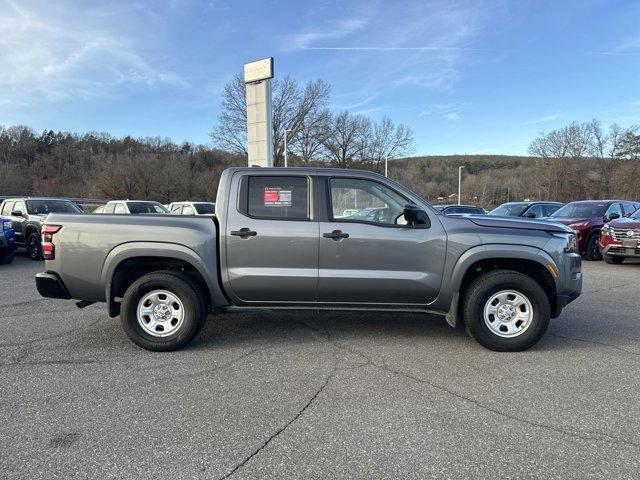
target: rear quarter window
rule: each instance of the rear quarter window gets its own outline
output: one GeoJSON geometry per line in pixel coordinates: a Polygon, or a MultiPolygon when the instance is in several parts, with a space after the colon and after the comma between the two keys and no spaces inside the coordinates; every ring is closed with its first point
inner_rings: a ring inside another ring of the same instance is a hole
{"type": "Polygon", "coordinates": [[[249,176],[248,181],[248,189],[247,212],[248,216],[256,218],[291,220],[305,220],[309,218],[309,202],[308,197],[309,189],[307,177],[283,176],[249,176]]]}

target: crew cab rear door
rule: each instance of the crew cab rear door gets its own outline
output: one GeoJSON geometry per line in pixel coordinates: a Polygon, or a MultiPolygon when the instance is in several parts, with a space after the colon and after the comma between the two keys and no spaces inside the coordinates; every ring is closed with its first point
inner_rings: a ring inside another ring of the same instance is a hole
{"type": "Polygon", "coordinates": [[[412,228],[407,226],[402,214],[405,204],[412,203],[409,198],[392,187],[374,179],[327,176],[323,179],[326,185],[324,199],[327,208],[326,217],[320,221],[320,243],[318,301],[322,303],[399,305],[422,307],[436,298],[440,289],[446,250],[446,234],[436,215],[429,213],[432,225],[428,228],[412,228]]]}
{"type": "Polygon", "coordinates": [[[318,274],[319,225],[312,212],[312,178],[303,174],[261,173],[256,168],[256,172],[237,174],[240,181],[234,181],[230,192],[224,236],[226,256],[226,271],[230,293],[242,302],[308,303],[316,301],[318,274]]]}

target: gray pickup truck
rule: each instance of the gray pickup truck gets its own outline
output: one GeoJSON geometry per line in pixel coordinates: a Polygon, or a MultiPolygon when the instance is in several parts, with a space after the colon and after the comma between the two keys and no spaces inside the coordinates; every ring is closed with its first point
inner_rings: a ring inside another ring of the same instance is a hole
{"type": "Polygon", "coordinates": [[[328,169],[231,168],[221,175],[214,217],[162,215],[49,215],[43,230],[42,246],[47,270],[36,275],[37,288],[43,297],[77,299],[79,308],[94,302],[107,302],[109,317],[120,316],[123,328],[132,341],[143,348],[159,351],[176,350],[191,341],[206,321],[208,313],[262,309],[411,311],[444,315],[451,326],[464,325],[471,336],[488,349],[513,352],[530,348],[544,335],[550,318],[556,318],[565,306],[580,294],[582,285],[581,262],[573,232],[566,226],[542,221],[481,216],[456,217],[443,215],[414,193],[383,176],[363,171],[328,169]]]}

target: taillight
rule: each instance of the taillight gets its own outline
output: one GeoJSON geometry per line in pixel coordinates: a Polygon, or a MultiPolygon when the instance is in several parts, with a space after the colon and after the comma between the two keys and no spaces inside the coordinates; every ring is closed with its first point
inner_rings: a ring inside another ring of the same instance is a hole
{"type": "Polygon", "coordinates": [[[53,235],[59,231],[62,227],[58,225],[44,225],[42,228],[42,250],[43,256],[45,260],[51,260],[55,259],[55,247],[52,241],[53,235]]]}

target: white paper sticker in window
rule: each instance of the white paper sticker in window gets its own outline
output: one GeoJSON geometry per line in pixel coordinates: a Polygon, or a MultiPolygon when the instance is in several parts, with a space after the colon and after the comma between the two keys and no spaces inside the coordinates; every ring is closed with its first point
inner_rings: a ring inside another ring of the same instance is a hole
{"type": "Polygon", "coordinates": [[[271,187],[265,187],[264,192],[264,207],[292,207],[292,190],[284,190],[278,187],[275,188],[271,187]]]}

